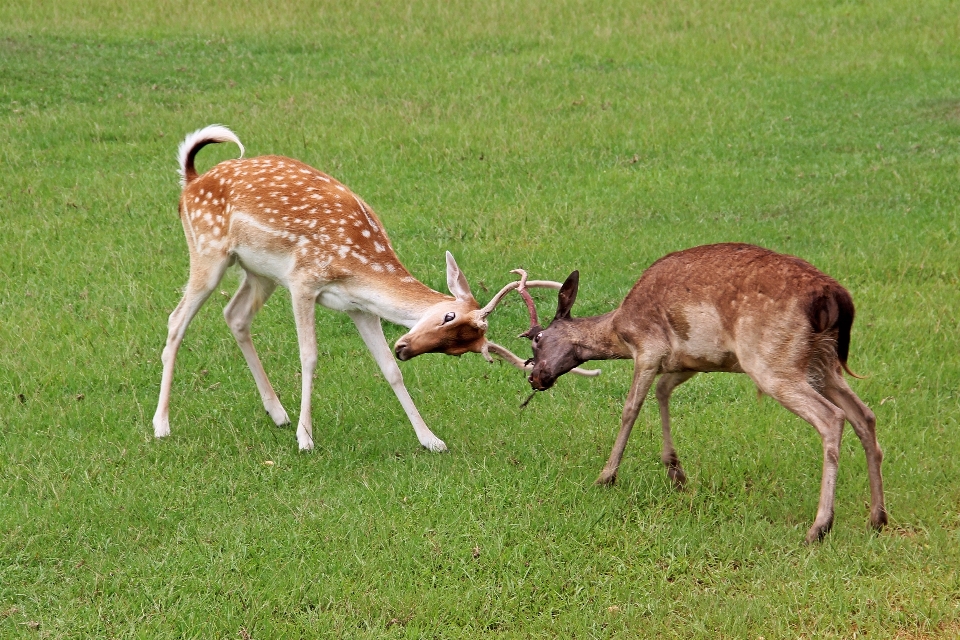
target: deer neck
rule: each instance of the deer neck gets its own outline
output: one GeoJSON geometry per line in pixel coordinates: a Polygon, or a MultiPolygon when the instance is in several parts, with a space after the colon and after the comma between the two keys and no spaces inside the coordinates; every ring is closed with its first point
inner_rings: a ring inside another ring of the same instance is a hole
{"type": "Polygon", "coordinates": [[[630,351],[620,337],[614,327],[615,311],[597,316],[572,319],[577,329],[577,342],[580,347],[582,356],[589,356],[585,360],[602,360],[631,358],[630,351]]]}
{"type": "Polygon", "coordinates": [[[356,278],[349,288],[353,304],[390,322],[410,329],[416,325],[428,309],[442,302],[454,302],[454,297],[433,290],[407,273],[398,277],[386,278],[356,278]]]}

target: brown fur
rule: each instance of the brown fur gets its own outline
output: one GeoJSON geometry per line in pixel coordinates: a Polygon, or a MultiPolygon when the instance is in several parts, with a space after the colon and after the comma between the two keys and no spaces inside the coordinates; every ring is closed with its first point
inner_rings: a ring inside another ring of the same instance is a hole
{"type": "Polygon", "coordinates": [[[875,438],[875,417],[843,380],[855,307],[848,292],[835,280],[799,258],[776,253],[757,246],[731,243],[696,247],[664,256],[648,267],[616,311],[591,318],[570,318],[579,276],[575,271],[561,289],[556,317],[550,327],[534,336],[534,367],[529,380],[535,389],[545,390],[572,367],[593,359],[630,358],[635,362],[634,381],[624,410],[620,434],[598,483],[613,483],[632,425],[655,376],[663,375],[657,387],[664,437],[663,460],[678,487],[686,480],[670,436],[668,402],[673,389],[700,372],[741,372],[749,374],[759,389],[816,427],[824,442],[824,476],[817,518],[807,540],[820,539],[832,525],[834,487],[839,444],[844,418],[851,422],[866,451],[871,483],[871,521],[878,527],[886,523],[880,468],[882,454],[875,438]]]}
{"type": "Polygon", "coordinates": [[[302,373],[301,406],[297,435],[300,449],[312,449],[311,397],[314,371],[318,361],[315,330],[315,307],[318,303],[349,315],[408,416],[421,443],[430,450],[443,451],[446,445],[428,429],[410,397],[381,327],[381,318],[412,328],[396,344],[396,356],[405,360],[430,351],[458,355],[469,351],[485,353],[493,347],[519,361],[516,356],[486,340],[486,312],[480,308],[453,257],[447,253],[447,281],[453,296],[434,291],[411,276],[396,257],[384,227],[371,208],[339,181],[295,159],[275,155],[224,161],[200,176],[193,165],[197,152],[209,143],[240,140],[225,127],[212,126],[188,135],[179,150],[184,185],[178,207],[190,254],[190,277],[182,300],[170,316],[158,405],[153,422],[156,437],[169,435],[169,401],[176,355],[190,321],[212,292],[230,265],[239,264],[245,274],[239,289],[225,309],[224,316],[241,349],[257,385],[267,412],[278,425],[290,421],[265,373],[250,337],[251,320],[279,284],[290,290],[298,336],[302,373]]]}
{"type": "Polygon", "coordinates": [[[180,203],[184,217],[189,218],[188,236],[201,241],[199,251],[227,251],[240,244],[273,252],[294,254],[297,270],[306,270],[318,279],[329,280],[350,277],[395,281],[403,279],[422,295],[428,289],[414,280],[395,255],[383,225],[369,206],[337,180],[295,159],[277,156],[262,157],[224,161],[198,178],[189,164],[186,171],[187,184],[182,193],[180,203]],[[239,211],[243,218],[234,218],[239,211]]]}

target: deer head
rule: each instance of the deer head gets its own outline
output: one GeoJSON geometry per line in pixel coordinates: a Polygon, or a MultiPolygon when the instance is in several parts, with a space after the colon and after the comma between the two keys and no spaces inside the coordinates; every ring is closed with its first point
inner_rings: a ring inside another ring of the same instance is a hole
{"type": "MultiPolygon", "coordinates": [[[[458,356],[468,352],[481,353],[490,361],[489,351],[494,352],[513,365],[523,368],[522,360],[502,347],[486,339],[488,325],[487,318],[507,294],[520,286],[520,282],[509,283],[499,291],[487,305],[481,308],[473,296],[466,278],[451,254],[446,252],[447,284],[453,298],[438,303],[429,308],[407,334],[398,339],[393,348],[397,357],[401,362],[426,353],[441,353],[458,356]]],[[[555,287],[556,283],[545,281],[538,281],[529,285],[555,287]]]]}
{"type": "Polygon", "coordinates": [[[480,352],[486,341],[485,336],[487,328],[486,316],[473,296],[467,281],[451,253],[446,252],[447,287],[453,297],[430,307],[413,327],[395,343],[394,350],[398,360],[405,361],[425,353],[444,353],[448,355],[461,355],[468,352],[480,352]]]}
{"type": "Polygon", "coordinates": [[[533,368],[529,377],[530,384],[535,390],[542,391],[550,389],[558,378],[590,359],[578,346],[576,323],[570,314],[577,295],[579,280],[579,271],[573,271],[563,284],[558,295],[558,306],[555,316],[547,329],[542,329],[537,321],[536,314],[531,302],[527,305],[531,312],[531,328],[522,335],[532,340],[533,357],[532,362],[533,368]]]}

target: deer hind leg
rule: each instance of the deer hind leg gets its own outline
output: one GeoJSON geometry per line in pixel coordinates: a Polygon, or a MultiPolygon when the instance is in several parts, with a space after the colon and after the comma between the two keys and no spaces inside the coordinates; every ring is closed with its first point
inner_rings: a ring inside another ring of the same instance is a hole
{"type": "Polygon", "coordinates": [[[242,352],[253,376],[267,413],[277,426],[289,424],[290,420],[268,379],[252,342],[250,330],[253,318],[276,288],[276,283],[245,270],[245,276],[238,290],[224,310],[224,317],[242,352]]]}
{"type": "Polygon", "coordinates": [[[384,376],[394,391],[414,429],[420,444],[429,450],[439,452],[447,450],[445,443],[433,434],[420,415],[404,384],[402,375],[383,333],[381,322],[378,316],[365,312],[351,310],[348,314],[355,324],[361,336],[384,376]]]}
{"type": "Polygon", "coordinates": [[[300,354],[302,383],[300,412],[296,434],[300,450],[312,450],[314,446],[312,435],[311,401],[312,397],[313,377],[317,363],[317,349],[315,319],[316,294],[305,288],[291,286],[291,294],[300,354]]]}
{"type": "Polygon", "coordinates": [[[836,371],[827,378],[823,394],[832,402],[841,408],[857,435],[865,451],[870,485],[871,497],[870,522],[873,527],[879,530],[889,522],[885,507],[882,483],[881,466],[883,455],[876,437],[876,420],[875,415],[850,388],[837,367],[836,371]]]}
{"type": "Polygon", "coordinates": [[[810,543],[821,540],[832,528],[834,516],[834,500],[839,457],[839,449],[842,436],[845,415],[843,411],[820,394],[805,380],[799,381],[786,379],[757,381],[760,388],[786,408],[812,425],[821,436],[824,455],[820,496],[816,518],[806,537],[806,542],[810,543]]]}
{"type": "Polygon", "coordinates": [[[615,483],[619,466],[632,429],[640,409],[657,373],[658,368],[636,362],[632,384],[622,414],[621,427],[607,463],[601,472],[595,483],[599,485],[610,485],[615,483]]]}
{"type": "Polygon", "coordinates": [[[667,468],[667,474],[677,489],[683,489],[686,482],[686,477],[674,448],[671,432],[669,409],[669,403],[670,397],[675,388],[692,378],[697,372],[687,372],[669,373],[661,375],[656,387],[656,397],[658,402],[662,429],[663,447],[661,457],[662,461],[667,468]]]}
{"type": "Polygon", "coordinates": [[[158,439],[170,435],[169,414],[169,406],[176,355],[190,322],[219,283],[230,263],[230,258],[226,253],[210,260],[191,254],[191,268],[189,280],[183,298],[168,318],[168,335],[161,357],[163,368],[157,409],[153,418],[154,434],[158,439]]]}

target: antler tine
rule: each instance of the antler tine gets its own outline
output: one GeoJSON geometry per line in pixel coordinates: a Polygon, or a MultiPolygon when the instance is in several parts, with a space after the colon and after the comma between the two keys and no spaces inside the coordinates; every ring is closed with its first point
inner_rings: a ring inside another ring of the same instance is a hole
{"type": "Polygon", "coordinates": [[[518,292],[526,304],[530,318],[530,326],[528,330],[520,334],[518,337],[532,337],[536,332],[540,331],[540,327],[535,304],[532,298],[526,288],[527,280],[527,273],[520,269],[515,269],[513,273],[519,273],[521,277],[518,287],[518,292]]]}
{"type": "Polygon", "coordinates": [[[519,281],[514,281],[506,285],[491,299],[489,303],[480,310],[480,319],[485,319],[496,307],[509,292],[515,289],[520,285],[519,281]]]}
{"type": "MultiPolygon", "coordinates": [[[[508,349],[498,344],[488,341],[483,347],[491,353],[498,356],[506,362],[522,370],[528,371],[532,369],[532,365],[512,352],[508,349]]],[[[571,370],[572,373],[587,377],[594,377],[601,374],[601,369],[584,369],[577,367],[571,370]]]]}
{"type": "Polygon", "coordinates": [[[521,275],[521,280],[508,283],[491,299],[489,303],[480,310],[480,320],[485,319],[496,307],[509,292],[519,288],[548,288],[558,290],[562,287],[562,283],[546,280],[527,280],[527,273],[522,269],[515,269],[510,272],[521,275]]]}
{"type": "Polygon", "coordinates": [[[527,280],[527,275],[524,269],[514,269],[510,271],[521,276],[521,280],[508,283],[493,297],[487,305],[480,310],[481,320],[487,317],[496,307],[509,292],[519,288],[521,289],[530,288],[548,288],[558,290],[562,287],[562,283],[554,281],[544,280],[527,280]]]}
{"type": "Polygon", "coordinates": [[[508,363],[522,370],[527,370],[526,361],[515,354],[505,347],[488,340],[484,347],[485,348],[508,363]]]}

